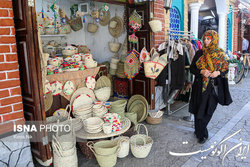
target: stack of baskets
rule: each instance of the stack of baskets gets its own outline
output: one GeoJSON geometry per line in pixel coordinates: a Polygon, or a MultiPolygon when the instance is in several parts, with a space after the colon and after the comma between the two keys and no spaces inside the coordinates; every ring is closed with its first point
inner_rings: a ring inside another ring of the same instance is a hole
{"type": "Polygon", "coordinates": [[[102,131],[102,126],[104,123],[104,122],[101,118],[97,117],[92,117],[90,118],[89,118],[83,121],[84,129],[86,132],[91,133],[98,133],[102,131]]]}
{"type": "Polygon", "coordinates": [[[116,113],[120,115],[120,116],[122,120],[125,116],[125,109],[127,102],[127,100],[117,100],[111,103],[110,112],[112,113],[116,113]]]}
{"type": "Polygon", "coordinates": [[[126,78],[126,75],[124,73],[124,62],[120,62],[122,61],[118,62],[117,67],[116,76],[119,78],[126,78]]]}
{"type": "Polygon", "coordinates": [[[69,166],[73,167],[77,167],[78,165],[78,161],[77,157],[76,148],[75,143],[76,145],[75,135],[71,134],[73,133],[70,133],[59,136],[53,136],[52,143],[53,152],[54,164],[53,162],[54,167],[67,167],[69,166]]]}
{"type": "Polygon", "coordinates": [[[93,106],[93,116],[96,117],[103,118],[104,117],[104,113],[105,115],[108,111],[108,110],[105,106],[100,104],[97,104],[93,106]]]}
{"type": "Polygon", "coordinates": [[[112,57],[110,65],[110,69],[109,72],[111,75],[115,75],[117,70],[117,65],[119,61],[119,59],[117,55],[113,56],[115,57],[112,57]]]}
{"type": "Polygon", "coordinates": [[[93,104],[89,104],[89,105],[82,106],[82,107],[78,109],[74,109],[72,113],[74,114],[72,115],[76,118],[79,118],[83,120],[87,119],[91,117],[92,117],[93,108],[93,104]]]}

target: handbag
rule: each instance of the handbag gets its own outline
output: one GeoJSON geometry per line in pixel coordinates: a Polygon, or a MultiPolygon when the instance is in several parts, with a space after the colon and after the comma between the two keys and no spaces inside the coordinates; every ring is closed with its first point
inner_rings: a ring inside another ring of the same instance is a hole
{"type": "Polygon", "coordinates": [[[226,77],[222,77],[220,76],[216,78],[217,84],[218,85],[214,85],[214,80],[210,80],[212,81],[212,85],[214,89],[215,94],[218,100],[218,103],[224,106],[226,106],[230,105],[233,101],[231,97],[230,90],[229,92],[228,78],[226,77]]]}

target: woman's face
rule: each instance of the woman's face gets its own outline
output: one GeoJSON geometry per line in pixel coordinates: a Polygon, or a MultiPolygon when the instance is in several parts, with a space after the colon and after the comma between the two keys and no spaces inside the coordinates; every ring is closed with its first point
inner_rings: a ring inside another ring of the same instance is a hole
{"type": "Polygon", "coordinates": [[[212,40],[211,37],[207,36],[205,36],[204,39],[204,43],[207,48],[212,40]]]}

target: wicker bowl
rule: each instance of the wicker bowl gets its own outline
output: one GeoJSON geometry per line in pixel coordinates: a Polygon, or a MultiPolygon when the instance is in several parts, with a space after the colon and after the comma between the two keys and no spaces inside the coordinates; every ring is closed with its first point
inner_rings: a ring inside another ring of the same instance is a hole
{"type": "Polygon", "coordinates": [[[105,87],[95,90],[94,91],[95,94],[97,99],[100,101],[108,101],[108,100],[110,97],[111,87],[105,87]]]}
{"type": "Polygon", "coordinates": [[[158,118],[154,118],[149,116],[147,116],[146,121],[148,124],[153,124],[151,125],[160,124],[162,121],[162,117],[158,118]]]}

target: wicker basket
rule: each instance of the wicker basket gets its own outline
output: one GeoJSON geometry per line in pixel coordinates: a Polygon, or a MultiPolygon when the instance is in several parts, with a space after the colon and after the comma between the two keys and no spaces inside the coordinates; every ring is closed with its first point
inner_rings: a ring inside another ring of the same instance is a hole
{"type": "MultiPolygon", "coordinates": [[[[85,158],[86,157],[88,159],[95,159],[95,155],[94,154],[87,145],[87,143],[90,141],[79,140],[77,143],[81,151],[85,158]]],[[[95,143],[99,141],[107,140],[105,139],[100,139],[98,140],[94,140],[91,142],[95,143]]]]}
{"type": "Polygon", "coordinates": [[[153,32],[156,33],[162,31],[162,22],[159,20],[151,20],[153,21],[149,21],[149,24],[153,32]]]}
{"type": "Polygon", "coordinates": [[[132,136],[130,139],[130,143],[131,149],[132,154],[137,158],[146,158],[148,155],[151,149],[153,142],[152,138],[148,136],[148,131],[145,125],[141,124],[138,124],[137,127],[137,134],[132,136]],[[142,126],[144,127],[146,131],[146,135],[142,134],[139,134],[140,128],[140,126],[142,126]]]}
{"type": "Polygon", "coordinates": [[[97,99],[100,101],[108,101],[108,100],[110,97],[110,92],[111,88],[109,87],[105,87],[95,90],[94,91],[95,94],[97,99]]]}
{"type": "Polygon", "coordinates": [[[116,53],[118,52],[121,46],[121,43],[117,42],[113,41],[115,42],[109,42],[109,48],[111,52],[116,53]]]}
{"type": "Polygon", "coordinates": [[[81,17],[77,17],[73,18],[73,16],[70,21],[70,25],[72,29],[72,30],[77,31],[78,31],[83,28],[82,21],[81,17]]]}
{"type": "Polygon", "coordinates": [[[144,66],[145,76],[149,78],[154,79],[158,77],[158,76],[164,68],[165,66],[157,62],[151,61],[147,62],[144,62],[144,66]]]}
{"type": "Polygon", "coordinates": [[[93,33],[95,33],[98,29],[98,25],[97,25],[93,23],[88,23],[88,27],[87,28],[88,32],[93,33]]]}
{"type": "Polygon", "coordinates": [[[146,122],[149,124],[155,125],[156,124],[160,124],[162,121],[162,117],[158,118],[154,118],[149,116],[146,118],[146,122]]]}

